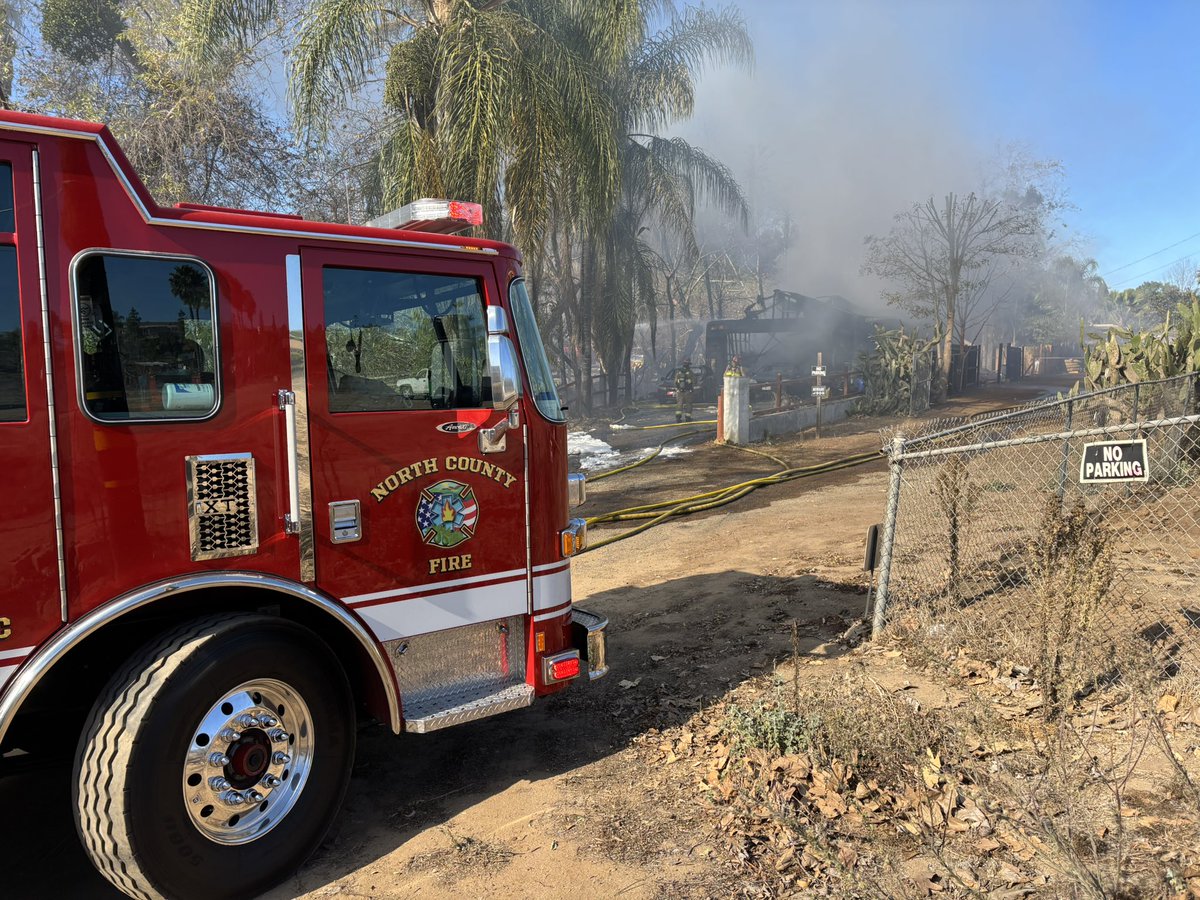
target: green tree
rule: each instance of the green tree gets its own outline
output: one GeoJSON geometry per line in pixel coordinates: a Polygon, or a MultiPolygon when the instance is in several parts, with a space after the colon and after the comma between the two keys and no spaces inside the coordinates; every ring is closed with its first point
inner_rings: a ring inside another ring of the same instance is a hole
{"type": "Polygon", "coordinates": [[[1149,281],[1132,288],[1110,292],[1110,299],[1115,306],[1125,312],[1139,324],[1146,327],[1162,322],[1168,315],[1183,305],[1189,305],[1197,295],[1193,291],[1184,289],[1175,284],[1157,281],[1149,281]]]}
{"type": "Polygon", "coordinates": [[[43,48],[29,59],[22,85],[22,101],[46,112],[107,123],[156,199],[166,203],[186,201],[235,206],[288,207],[293,193],[292,175],[304,160],[293,150],[291,136],[272,116],[252,78],[270,48],[243,46],[232,40],[210,43],[202,54],[190,57],[178,52],[189,27],[188,8],[172,0],[142,0],[134,6],[107,0],[45,0],[39,22],[43,48]]]}

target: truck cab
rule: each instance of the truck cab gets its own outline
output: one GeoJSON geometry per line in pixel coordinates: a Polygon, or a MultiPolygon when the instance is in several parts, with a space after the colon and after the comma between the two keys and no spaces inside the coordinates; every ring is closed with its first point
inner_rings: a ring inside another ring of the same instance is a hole
{"type": "Polygon", "coordinates": [[[10,587],[0,602],[0,767],[21,755],[71,747],[77,827],[93,863],[118,889],[137,897],[251,896],[284,879],[320,843],[348,784],[357,720],[374,716],[398,734],[423,733],[516,708],[605,673],[604,619],[571,604],[570,557],[586,548],[586,527],[569,509],[585,500],[582,479],[567,476],[566,426],[515,247],[455,233],[480,223],[478,206],[427,200],[372,226],[333,225],[289,215],[153,202],[104,126],[0,111],[0,463],[12,487],[0,537],[0,567],[10,587]]]}

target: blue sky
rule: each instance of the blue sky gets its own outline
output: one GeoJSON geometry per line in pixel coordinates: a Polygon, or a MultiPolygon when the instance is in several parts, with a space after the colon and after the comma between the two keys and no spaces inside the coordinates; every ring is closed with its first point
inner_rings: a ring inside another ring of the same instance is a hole
{"type": "Polygon", "coordinates": [[[825,0],[741,0],[758,54],[753,75],[713,72],[702,80],[695,119],[684,132],[730,164],[758,201],[797,211],[802,231],[789,276],[803,292],[862,292],[870,287],[849,274],[861,252],[861,235],[886,229],[890,215],[927,195],[972,187],[984,163],[1004,143],[1019,142],[1038,158],[1059,160],[1066,170],[1065,188],[1076,207],[1067,223],[1114,288],[1160,276],[1169,263],[1190,254],[1200,261],[1200,193],[1196,99],[1200,94],[1200,68],[1192,59],[1191,43],[1200,31],[1200,3],[1060,2],[825,0]],[[1129,266],[1138,259],[1194,235],[1182,245],[1129,266]]]}

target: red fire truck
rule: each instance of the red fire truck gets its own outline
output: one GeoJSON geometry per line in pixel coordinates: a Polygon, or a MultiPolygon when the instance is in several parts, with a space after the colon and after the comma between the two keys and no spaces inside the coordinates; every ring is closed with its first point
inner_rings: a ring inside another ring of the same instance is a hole
{"type": "Polygon", "coordinates": [[[74,813],[85,851],[111,884],[133,897],[248,897],[292,873],[321,841],[347,788],[359,716],[373,716],[397,732],[426,732],[520,707],[605,672],[604,619],[571,606],[570,557],[586,546],[586,528],[568,509],[583,500],[583,482],[567,473],[565,422],[522,276],[520,254],[506,244],[454,235],[481,218],[475,205],[423,200],[372,227],[316,223],[294,216],[190,205],[156,206],[104,126],[2,111],[0,122],[0,457],[7,511],[0,521],[0,765],[68,744],[74,746],[74,813]]]}

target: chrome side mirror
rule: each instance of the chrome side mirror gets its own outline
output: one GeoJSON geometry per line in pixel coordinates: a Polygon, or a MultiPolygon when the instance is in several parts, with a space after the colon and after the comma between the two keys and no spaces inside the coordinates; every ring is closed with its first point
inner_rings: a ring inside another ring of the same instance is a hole
{"type": "Polygon", "coordinates": [[[497,409],[506,410],[515,404],[520,395],[520,369],[515,349],[511,339],[504,335],[491,335],[488,339],[488,358],[493,407],[497,409]]]}

